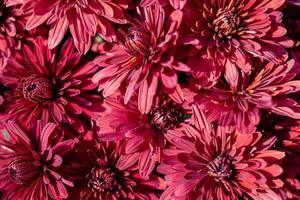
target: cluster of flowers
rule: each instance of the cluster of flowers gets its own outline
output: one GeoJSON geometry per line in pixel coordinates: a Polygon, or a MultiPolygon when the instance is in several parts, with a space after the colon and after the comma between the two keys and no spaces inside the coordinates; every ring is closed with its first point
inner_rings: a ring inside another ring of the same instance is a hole
{"type": "Polygon", "coordinates": [[[300,0],[67,0],[0,0],[0,195],[3,200],[78,200],[289,200],[300,200],[300,0]]]}

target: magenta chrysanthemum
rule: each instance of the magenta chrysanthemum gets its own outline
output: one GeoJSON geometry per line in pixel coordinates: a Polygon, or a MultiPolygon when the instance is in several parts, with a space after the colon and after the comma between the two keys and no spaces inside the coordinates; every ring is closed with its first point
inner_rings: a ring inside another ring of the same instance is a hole
{"type": "Polygon", "coordinates": [[[163,87],[165,92],[174,100],[180,104],[183,100],[183,95],[178,80],[177,71],[189,71],[189,68],[184,64],[176,60],[174,56],[174,50],[176,46],[178,38],[178,34],[177,30],[181,22],[182,14],[180,10],[169,12],[170,18],[166,18],[167,12],[160,6],[156,5],[144,8],[137,8],[138,17],[123,34],[125,38],[123,44],[108,45],[106,44],[100,46],[99,51],[104,54],[95,59],[95,63],[104,68],[94,75],[93,81],[99,83],[99,89],[102,90],[105,97],[113,94],[122,84],[127,84],[124,102],[127,103],[135,91],[138,91],[138,101],[141,112],[146,113],[151,109],[153,99],[157,92],[156,91],[159,87],[163,87]]]}
{"type": "Polygon", "coordinates": [[[54,122],[62,124],[71,124],[78,132],[82,132],[87,125],[85,122],[97,117],[102,109],[101,105],[103,99],[92,91],[98,86],[91,82],[92,75],[98,70],[91,62],[83,63],[80,54],[76,52],[71,38],[62,46],[60,51],[57,49],[51,51],[47,49],[46,39],[37,38],[34,44],[24,46],[22,51],[17,52],[15,56],[11,59],[0,78],[4,85],[12,89],[6,93],[8,101],[8,112],[11,119],[16,119],[22,124],[27,127],[32,123],[34,124],[36,120],[40,119],[46,122],[54,122]]]}
{"type": "Polygon", "coordinates": [[[212,59],[222,67],[225,66],[225,76],[230,78],[230,74],[235,73],[240,68],[246,73],[250,72],[254,66],[251,66],[251,59],[254,57],[259,57],[277,63],[284,61],[289,57],[283,45],[289,45],[292,43],[285,37],[286,31],[281,21],[282,13],[278,10],[284,5],[285,0],[255,0],[251,1],[247,0],[215,0],[199,1],[190,1],[188,6],[185,7],[186,11],[185,15],[191,31],[191,35],[185,38],[186,43],[195,45],[196,48],[201,49],[197,55],[212,59]]]}
{"type": "Polygon", "coordinates": [[[102,140],[124,140],[120,149],[122,155],[133,155],[137,154],[138,165],[140,173],[143,177],[147,177],[154,169],[156,163],[161,161],[162,157],[162,150],[166,144],[165,138],[168,131],[176,127],[179,127],[184,120],[184,112],[182,108],[166,98],[156,98],[154,102],[155,102],[153,107],[148,114],[144,114],[139,111],[137,101],[133,99],[125,106],[121,94],[117,94],[105,99],[106,112],[96,121],[100,128],[99,137],[102,140]]]}
{"type": "Polygon", "coordinates": [[[291,60],[286,63],[281,65],[277,65],[270,62],[266,64],[259,61],[252,63],[256,68],[261,70],[250,75],[249,76],[243,73],[238,73],[235,78],[238,85],[237,87],[231,87],[224,82],[208,90],[201,90],[192,98],[191,102],[196,102],[203,107],[204,110],[208,112],[209,115],[213,115],[220,125],[235,128],[242,132],[253,132],[257,124],[260,122],[261,110],[268,110],[274,113],[298,119],[300,118],[300,105],[296,98],[292,98],[291,94],[298,92],[300,89],[300,82],[295,78],[299,71],[299,65],[293,60],[291,60]]]}
{"type": "Polygon", "coordinates": [[[136,167],[135,156],[121,157],[118,153],[119,143],[109,142],[111,143],[99,143],[95,141],[90,141],[83,145],[78,147],[76,151],[76,163],[75,159],[69,169],[71,174],[70,179],[74,181],[75,187],[71,197],[72,199],[85,200],[158,200],[158,196],[157,193],[161,190],[165,188],[164,180],[156,175],[152,175],[146,180],[141,178],[136,167]]]}
{"type": "Polygon", "coordinates": [[[82,53],[86,53],[89,49],[92,41],[92,36],[98,33],[105,39],[108,41],[116,40],[116,35],[112,23],[126,23],[125,8],[127,8],[128,0],[88,0],[90,1],[82,0],[61,0],[57,1],[47,0],[24,0],[24,4],[23,7],[32,7],[32,16],[27,20],[26,28],[30,30],[39,26],[45,23],[50,25],[48,45],[51,49],[55,48],[60,43],[68,29],[69,29],[74,40],[75,45],[82,53]]]}
{"type": "Polygon", "coordinates": [[[164,151],[165,156],[162,163],[159,167],[158,171],[166,175],[166,179],[168,187],[161,196],[161,199],[184,199],[189,200],[200,199],[198,200],[207,199],[211,200],[216,199],[232,200],[245,199],[254,199],[258,200],[273,199],[281,199],[274,191],[275,188],[283,187],[283,182],[277,177],[282,173],[282,169],[279,165],[279,161],[284,157],[284,153],[276,150],[270,150],[276,139],[262,140],[262,133],[245,134],[241,134],[237,132],[228,133],[221,127],[214,129],[211,124],[207,122],[206,118],[201,110],[197,106],[193,106],[193,121],[194,126],[186,125],[183,130],[178,130],[170,131],[170,135],[169,140],[173,145],[164,151]]]}
{"type": "Polygon", "coordinates": [[[62,177],[62,174],[59,174],[59,169],[63,164],[63,156],[69,152],[74,147],[74,140],[67,140],[63,141],[63,134],[62,130],[58,130],[57,126],[53,123],[49,123],[43,126],[41,122],[37,122],[36,129],[34,129],[30,132],[24,132],[15,124],[9,121],[2,130],[8,133],[9,140],[1,138],[0,141],[0,190],[3,191],[2,199],[18,200],[39,199],[46,200],[50,197],[53,199],[63,199],[68,198],[67,187],[74,186],[72,182],[62,177]]]}

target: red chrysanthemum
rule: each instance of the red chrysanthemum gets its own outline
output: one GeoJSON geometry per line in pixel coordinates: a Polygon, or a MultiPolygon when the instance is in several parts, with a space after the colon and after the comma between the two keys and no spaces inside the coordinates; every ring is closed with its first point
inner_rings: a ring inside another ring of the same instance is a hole
{"type": "Polygon", "coordinates": [[[106,97],[114,93],[120,87],[122,83],[127,84],[124,102],[127,103],[135,91],[138,91],[138,101],[141,112],[146,113],[150,110],[154,96],[156,95],[159,85],[163,86],[166,93],[175,101],[181,103],[183,100],[183,95],[178,80],[177,71],[189,71],[189,67],[175,59],[174,52],[177,42],[179,36],[177,30],[181,22],[182,15],[181,11],[177,10],[167,14],[171,16],[167,19],[165,10],[161,6],[156,5],[136,10],[139,16],[131,25],[127,31],[123,33],[124,39],[124,44],[116,44],[112,46],[107,44],[100,45],[99,52],[104,54],[95,59],[95,63],[104,68],[93,77],[93,81],[99,83],[99,90],[103,90],[103,95],[106,97]]]}
{"type": "Polygon", "coordinates": [[[164,200],[169,199],[179,200],[183,199],[190,200],[213,200],[217,199],[230,200],[247,199],[251,198],[257,200],[275,199],[280,200],[280,197],[272,190],[283,186],[283,182],[278,177],[282,172],[282,168],[278,165],[280,161],[284,156],[284,153],[276,150],[270,150],[275,141],[274,137],[264,141],[262,137],[261,133],[246,134],[242,134],[235,132],[229,134],[221,126],[214,130],[211,124],[208,123],[202,111],[194,105],[192,122],[195,126],[186,125],[183,130],[178,130],[170,131],[170,137],[168,138],[172,145],[169,149],[164,150],[165,156],[161,165],[159,166],[158,171],[166,175],[166,180],[169,187],[165,190],[160,199],[164,200]]]}
{"type": "Polygon", "coordinates": [[[138,164],[141,176],[146,177],[152,172],[156,165],[156,163],[161,161],[162,157],[162,150],[166,143],[165,136],[167,135],[167,131],[179,126],[184,120],[184,110],[179,106],[167,98],[161,97],[156,99],[153,107],[148,114],[144,114],[139,111],[136,99],[129,101],[127,105],[124,105],[123,100],[124,97],[120,94],[115,94],[104,100],[104,105],[107,109],[97,121],[98,126],[100,127],[99,138],[105,141],[124,140],[124,141],[120,149],[122,155],[133,155],[137,154],[138,164]]]}
{"type": "Polygon", "coordinates": [[[1,131],[6,131],[11,139],[8,141],[2,138],[0,140],[0,190],[3,191],[2,199],[19,200],[37,199],[48,200],[50,196],[53,199],[64,199],[68,197],[67,186],[73,186],[72,182],[62,177],[59,171],[63,164],[63,156],[65,155],[74,147],[74,140],[67,140],[63,141],[63,134],[62,130],[59,130],[55,124],[49,123],[43,126],[41,122],[38,121],[35,129],[30,132],[26,133],[21,130],[19,126],[11,122],[4,125],[4,129],[1,131]]]}
{"type": "Polygon", "coordinates": [[[13,51],[21,48],[21,39],[24,34],[25,30],[25,25],[26,21],[28,18],[28,14],[23,13],[20,8],[19,6],[15,6],[7,7],[3,1],[1,1],[0,4],[0,73],[1,75],[3,69],[6,65],[9,58],[13,52],[13,51]]]}
{"type": "Polygon", "coordinates": [[[241,132],[252,132],[255,130],[255,126],[260,122],[260,110],[268,110],[277,114],[294,118],[300,119],[300,103],[290,95],[297,92],[300,90],[300,82],[295,78],[299,71],[299,65],[293,60],[291,60],[286,63],[281,65],[277,65],[272,63],[266,63],[258,61],[253,63],[256,69],[261,69],[259,72],[253,72],[250,76],[243,73],[235,74],[233,78],[236,82],[237,87],[231,87],[224,81],[221,82],[213,88],[208,90],[201,90],[192,97],[191,103],[196,102],[207,112],[209,116],[214,116],[221,126],[233,127],[238,129],[241,132]]]}
{"type": "Polygon", "coordinates": [[[99,94],[92,92],[98,86],[90,81],[97,69],[92,62],[82,62],[80,53],[76,52],[75,48],[71,39],[66,42],[61,48],[61,50],[56,49],[51,51],[47,48],[46,40],[39,38],[34,41],[35,43],[23,47],[22,51],[17,52],[15,56],[11,58],[0,79],[6,87],[7,86],[12,90],[6,93],[8,102],[8,113],[11,119],[16,119],[24,126],[29,127],[30,123],[40,119],[46,122],[52,122],[70,124],[79,132],[82,132],[85,126],[85,122],[97,117],[99,113],[102,109],[101,105],[102,99],[99,94]]]}
{"type": "Polygon", "coordinates": [[[95,36],[96,33],[100,33],[101,37],[108,41],[112,41],[116,39],[116,37],[112,22],[117,23],[126,23],[126,19],[124,10],[127,8],[128,0],[78,0],[60,0],[56,1],[50,0],[24,0],[24,4],[23,7],[32,6],[32,14],[28,20],[26,26],[28,30],[35,28],[45,23],[50,25],[48,44],[49,48],[53,49],[60,43],[68,29],[69,29],[74,40],[75,45],[80,52],[85,53],[89,50],[91,43],[92,36],[95,36]]]}
{"type": "Polygon", "coordinates": [[[125,157],[121,157],[118,153],[119,143],[109,142],[111,143],[99,143],[94,140],[87,142],[83,142],[76,150],[75,157],[72,158],[73,162],[67,170],[70,175],[70,179],[74,181],[75,186],[71,193],[70,199],[87,200],[158,200],[158,191],[165,189],[165,184],[163,179],[153,174],[146,180],[141,178],[137,169],[135,155],[125,157]]]}
{"type": "Polygon", "coordinates": [[[212,59],[222,66],[225,66],[225,75],[228,76],[240,68],[246,73],[250,72],[253,66],[251,66],[251,59],[254,57],[259,57],[276,63],[284,61],[289,57],[283,45],[291,45],[291,41],[285,37],[286,31],[281,22],[282,14],[279,10],[285,2],[285,0],[251,0],[207,0],[203,1],[193,0],[187,5],[185,15],[192,32],[191,36],[186,36],[185,41],[188,44],[193,44],[196,48],[200,49],[198,56],[203,56],[212,59]]]}

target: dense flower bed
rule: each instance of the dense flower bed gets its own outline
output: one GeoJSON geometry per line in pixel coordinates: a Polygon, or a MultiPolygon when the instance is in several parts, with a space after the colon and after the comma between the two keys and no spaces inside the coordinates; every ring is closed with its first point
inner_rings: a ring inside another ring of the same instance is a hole
{"type": "Polygon", "coordinates": [[[197,200],[298,200],[300,196],[300,0],[74,0],[1,0],[0,5],[0,197],[5,200],[197,200]]]}

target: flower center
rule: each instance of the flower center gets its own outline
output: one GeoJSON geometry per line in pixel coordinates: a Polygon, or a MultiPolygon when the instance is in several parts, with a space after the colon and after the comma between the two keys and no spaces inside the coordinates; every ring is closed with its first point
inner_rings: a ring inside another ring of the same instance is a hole
{"type": "Polygon", "coordinates": [[[25,184],[35,179],[40,175],[41,171],[41,170],[40,166],[36,164],[36,161],[31,158],[24,158],[20,157],[13,161],[9,164],[7,169],[9,175],[14,182],[18,184],[25,184]]]}
{"type": "Polygon", "coordinates": [[[150,117],[150,122],[154,128],[159,129],[157,130],[165,131],[174,128],[176,125],[184,120],[183,114],[180,112],[174,107],[158,107],[149,113],[150,117]]]}
{"type": "Polygon", "coordinates": [[[41,103],[53,98],[54,96],[53,86],[50,81],[50,80],[44,77],[41,77],[37,75],[31,75],[31,76],[24,79],[23,78],[22,85],[23,97],[35,103],[41,103]]]}
{"type": "Polygon", "coordinates": [[[221,9],[217,12],[216,17],[213,22],[214,30],[215,34],[220,38],[231,36],[237,33],[238,31],[238,26],[239,26],[241,22],[240,17],[234,12],[236,11],[230,11],[226,9],[225,10],[221,9]]]}
{"type": "Polygon", "coordinates": [[[214,177],[217,182],[224,180],[222,179],[227,179],[231,177],[233,173],[234,169],[231,161],[230,158],[224,156],[220,156],[215,157],[213,161],[212,161],[207,165],[208,171],[209,176],[210,176],[214,177]]]}
{"type": "Polygon", "coordinates": [[[130,27],[126,35],[126,38],[125,45],[127,48],[130,54],[134,55],[135,56],[144,56],[142,57],[148,56],[150,51],[151,45],[151,34],[149,31],[142,27],[130,27]]]}
{"type": "Polygon", "coordinates": [[[120,188],[120,186],[116,177],[116,173],[110,168],[106,167],[102,167],[98,168],[94,168],[89,175],[89,178],[88,187],[92,189],[93,193],[97,194],[106,193],[104,194],[113,192],[119,188],[120,188]]]}

